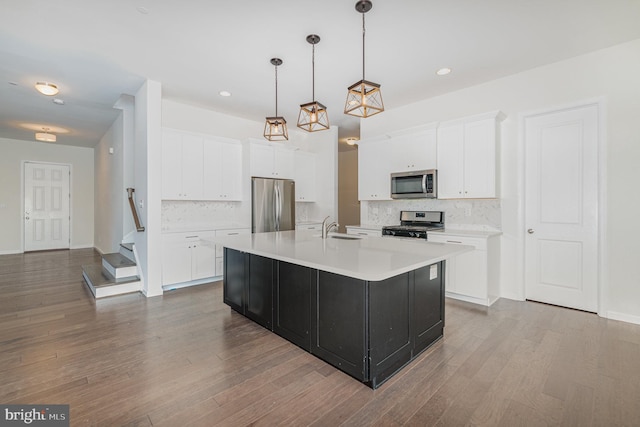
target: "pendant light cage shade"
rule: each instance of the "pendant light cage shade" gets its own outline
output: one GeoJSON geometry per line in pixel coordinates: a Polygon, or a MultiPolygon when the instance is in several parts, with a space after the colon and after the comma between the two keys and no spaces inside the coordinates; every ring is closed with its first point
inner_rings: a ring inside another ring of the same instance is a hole
{"type": "Polygon", "coordinates": [[[379,84],[371,82],[365,79],[365,38],[366,34],[365,19],[365,14],[372,9],[372,4],[370,0],[359,0],[355,6],[356,11],[362,14],[362,79],[349,87],[345,106],[344,113],[362,118],[366,118],[384,111],[384,106],[379,84]]]}
{"type": "Polygon", "coordinates": [[[270,141],[275,141],[288,140],[288,131],[286,121],[284,117],[278,116],[278,90],[277,67],[284,62],[279,58],[272,58],[270,61],[275,68],[275,116],[271,117],[266,117],[264,132],[263,134],[266,139],[270,141]]]}
{"type": "Polygon", "coordinates": [[[364,118],[366,118],[384,111],[384,106],[380,89],[380,85],[366,80],[361,80],[348,88],[348,93],[344,113],[364,118]]]}
{"type": "Polygon", "coordinates": [[[300,109],[297,126],[305,131],[312,132],[330,129],[328,114],[325,106],[318,102],[310,102],[312,103],[301,104],[300,109]]]}
{"type": "Polygon", "coordinates": [[[264,136],[267,140],[271,141],[275,141],[288,140],[288,132],[287,128],[286,121],[283,117],[267,117],[266,119],[264,131],[264,136]]]}
{"type": "Polygon", "coordinates": [[[329,120],[327,110],[325,106],[315,100],[315,45],[320,42],[320,36],[313,34],[307,36],[306,41],[312,45],[312,102],[307,103],[300,105],[300,110],[297,123],[298,127],[308,132],[312,132],[326,130],[330,128],[329,120]]]}

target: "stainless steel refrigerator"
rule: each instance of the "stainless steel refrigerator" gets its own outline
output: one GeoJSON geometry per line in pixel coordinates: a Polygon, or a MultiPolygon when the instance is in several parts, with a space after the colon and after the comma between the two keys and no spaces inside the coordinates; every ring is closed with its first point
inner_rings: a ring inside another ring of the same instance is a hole
{"type": "Polygon", "coordinates": [[[295,230],[295,184],[294,180],[282,179],[252,178],[252,233],[292,230],[295,230]]]}

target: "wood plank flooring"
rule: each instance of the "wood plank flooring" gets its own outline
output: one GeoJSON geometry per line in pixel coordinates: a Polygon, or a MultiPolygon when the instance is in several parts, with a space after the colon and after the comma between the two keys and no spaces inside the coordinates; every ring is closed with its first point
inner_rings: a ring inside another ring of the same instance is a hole
{"type": "Polygon", "coordinates": [[[95,301],[82,281],[80,265],[100,261],[94,250],[73,250],[0,256],[0,404],[70,404],[72,426],[276,426],[373,426],[459,426],[470,425],[503,426],[571,425],[582,426],[640,426],[640,326],[606,320],[592,314],[535,303],[500,300],[489,309],[452,300],[447,300],[445,337],[375,392],[325,363],[234,312],[222,303],[221,282],[177,290],[149,300],[138,293],[95,301]]]}

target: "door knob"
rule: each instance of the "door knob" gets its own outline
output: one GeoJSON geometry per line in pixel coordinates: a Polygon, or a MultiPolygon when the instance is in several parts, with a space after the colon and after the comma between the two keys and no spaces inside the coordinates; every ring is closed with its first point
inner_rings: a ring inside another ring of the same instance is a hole
{"type": "Polygon", "coordinates": [[[531,229],[529,229],[526,231],[530,234],[533,234],[534,232],[534,230],[530,228],[531,229]]]}

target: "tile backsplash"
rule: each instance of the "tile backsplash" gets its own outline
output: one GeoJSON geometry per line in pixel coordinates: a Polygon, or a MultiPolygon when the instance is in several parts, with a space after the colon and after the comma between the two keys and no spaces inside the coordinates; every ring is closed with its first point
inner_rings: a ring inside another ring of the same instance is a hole
{"type": "Polygon", "coordinates": [[[400,210],[406,210],[445,211],[445,226],[450,228],[491,231],[496,230],[501,230],[501,209],[500,200],[496,199],[452,200],[420,199],[408,200],[380,201],[362,202],[362,208],[366,203],[366,208],[361,210],[361,224],[390,225],[399,224],[400,210]]]}
{"type": "Polygon", "coordinates": [[[244,218],[246,214],[242,207],[242,202],[225,202],[203,201],[162,201],[161,214],[161,222],[163,229],[172,228],[179,226],[184,226],[190,224],[198,225],[209,224],[213,225],[221,223],[246,223],[250,224],[250,217],[244,218]]]}

